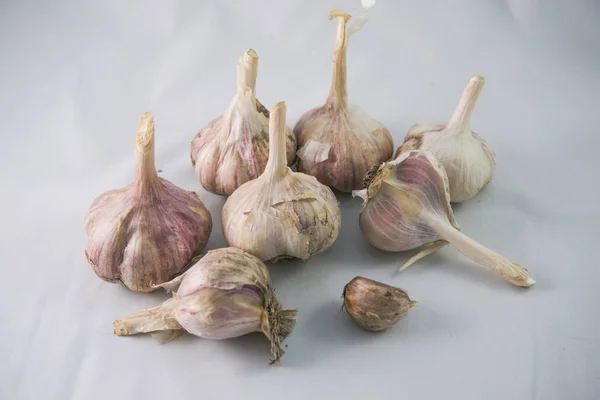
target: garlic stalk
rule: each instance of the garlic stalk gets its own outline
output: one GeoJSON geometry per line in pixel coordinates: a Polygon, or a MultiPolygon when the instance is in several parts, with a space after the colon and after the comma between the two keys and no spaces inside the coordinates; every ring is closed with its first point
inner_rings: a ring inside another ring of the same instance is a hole
{"type": "Polygon", "coordinates": [[[159,284],[167,281],[184,269],[196,253],[206,245],[212,228],[212,220],[209,212],[195,193],[184,190],[159,177],[154,165],[154,119],[151,113],[145,113],[139,123],[135,153],[135,181],[125,188],[108,191],[97,198],[89,209],[86,221],[86,231],[88,238],[86,257],[96,274],[104,280],[111,282],[121,282],[131,290],[145,292],[155,290],[152,285],[159,284]]]}
{"type": "Polygon", "coordinates": [[[370,176],[365,189],[352,193],[364,199],[360,215],[359,226],[371,244],[385,251],[396,252],[420,248],[420,252],[404,264],[400,270],[404,269],[419,259],[438,250],[449,242],[463,254],[479,264],[497,272],[514,285],[521,286],[532,286],[535,282],[527,271],[517,264],[488,249],[462,233],[454,217],[449,198],[448,180],[442,165],[429,151],[410,151],[400,155],[397,159],[382,164],[374,176],[370,176]]]}
{"type": "Polygon", "coordinates": [[[286,107],[284,101],[275,105],[270,114],[269,141],[269,159],[263,174],[258,178],[241,185],[227,200],[222,211],[222,226],[225,237],[230,246],[238,247],[256,256],[263,261],[276,261],[281,259],[298,258],[304,260],[315,254],[325,251],[333,244],[339,234],[341,219],[339,204],[331,189],[321,184],[312,176],[294,172],[287,166],[285,150],[286,136],[286,107]]]}
{"type": "MultiPolygon", "coordinates": [[[[191,144],[191,159],[200,183],[207,191],[228,196],[242,184],[259,176],[264,170],[268,157],[268,129],[269,111],[257,100],[255,91],[258,63],[258,56],[255,50],[248,49],[238,63],[237,92],[225,113],[200,131],[194,138],[191,144]]],[[[295,162],[296,140],[291,128],[286,126],[286,154],[287,164],[291,165],[295,162]]]]}
{"type": "Polygon", "coordinates": [[[176,291],[175,295],[161,305],[124,319],[113,322],[114,334],[124,336],[145,333],[152,333],[160,340],[166,336],[167,340],[178,336],[178,332],[186,331],[201,338],[218,340],[236,337],[255,332],[262,332],[271,341],[272,363],[279,361],[283,353],[281,343],[294,327],[297,310],[283,310],[274,293],[269,273],[265,265],[255,257],[237,248],[230,247],[210,251],[186,272],[182,279],[177,279],[175,284],[168,283],[160,285],[176,291]]]}
{"type": "Polygon", "coordinates": [[[448,123],[420,123],[415,125],[409,130],[404,143],[396,152],[396,157],[403,152],[422,149],[430,151],[443,165],[448,177],[450,192],[450,198],[452,202],[461,202],[472,198],[490,183],[495,167],[495,160],[494,153],[487,145],[485,141],[470,129],[470,118],[485,81],[484,77],[476,76],[471,79],[464,91],[453,115],[448,123]]]}
{"type": "Polygon", "coordinates": [[[391,158],[393,153],[393,140],[387,129],[379,122],[373,119],[357,106],[349,106],[346,79],[346,62],[347,42],[349,34],[358,30],[364,23],[364,18],[351,30],[347,31],[346,24],[351,16],[340,10],[332,10],[329,19],[337,18],[338,25],[333,58],[332,85],[325,105],[312,109],[301,116],[294,129],[298,142],[298,171],[313,175],[322,183],[343,192],[350,192],[354,189],[359,189],[364,176],[371,167],[391,158]]]}
{"type": "Polygon", "coordinates": [[[379,282],[359,276],[351,280],[344,288],[343,294],[344,302],[344,308],[354,322],[367,331],[382,331],[392,326],[398,322],[409,309],[418,305],[416,301],[411,300],[406,292],[401,289],[379,282]]]}

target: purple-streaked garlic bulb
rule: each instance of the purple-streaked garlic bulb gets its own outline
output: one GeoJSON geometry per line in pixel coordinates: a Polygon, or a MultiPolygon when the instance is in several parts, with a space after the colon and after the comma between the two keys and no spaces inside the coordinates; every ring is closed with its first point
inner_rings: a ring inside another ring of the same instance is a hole
{"type": "Polygon", "coordinates": [[[338,22],[337,36],[334,47],[332,85],[325,105],[311,110],[303,114],[293,129],[298,141],[298,171],[313,175],[322,183],[343,192],[349,192],[360,188],[364,176],[373,166],[390,159],[393,154],[393,140],[387,129],[379,122],[373,119],[357,106],[348,105],[346,78],[346,61],[347,41],[350,33],[357,31],[360,27],[351,30],[346,28],[346,23],[351,16],[340,9],[330,12],[330,19],[337,18],[338,22]]]}
{"type": "Polygon", "coordinates": [[[406,135],[404,144],[397,149],[396,157],[406,151],[423,149],[430,151],[443,165],[448,177],[451,202],[461,202],[472,198],[488,185],[493,176],[495,167],[495,158],[494,153],[487,145],[485,141],[470,128],[470,118],[485,81],[484,77],[477,76],[472,78],[464,90],[456,110],[448,123],[420,123],[413,126],[406,135]]]}
{"type": "Polygon", "coordinates": [[[400,155],[397,159],[382,164],[375,173],[368,175],[364,183],[365,188],[353,193],[364,200],[359,219],[360,228],[371,244],[380,249],[392,252],[397,252],[420,248],[420,252],[405,263],[401,268],[402,270],[421,258],[438,250],[449,243],[463,254],[479,264],[497,272],[514,285],[528,287],[535,283],[528,271],[522,268],[517,264],[488,249],[462,233],[454,217],[449,198],[448,180],[442,164],[428,151],[409,151],[400,155]]]}
{"type": "Polygon", "coordinates": [[[230,246],[238,247],[254,255],[263,261],[273,261],[296,258],[304,260],[315,254],[325,252],[336,240],[341,227],[341,218],[339,204],[331,189],[320,183],[312,176],[292,171],[286,164],[285,142],[286,138],[285,122],[286,118],[286,107],[284,102],[278,102],[271,111],[270,118],[269,159],[265,170],[261,176],[240,186],[227,200],[222,211],[222,228],[226,239],[230,246]]]}
{"type": "Polygon", "coordinates": [[[210,251],[181,276],[160,286],[177,293],[161,305],[127,318],[115,321],[113,325],[115,334],[121,336],[143,333],[152,333],[161,341],[171,340],[184,331],[206,339],[224,339],[236,337],[255,332],[262,332],[271,341],[272,362],[278,362],[282,354],[281,343],[294,327],[297,310],[284,310],[275,296],[269,273],[266,267],[259,259],[240,249],[230,247],[210,251]]]}
{"type": "Polygon", "coordinates": [[[154,157],[154,119],[152,114],[147,112],[142,117],[138,127],[135,154],[135,181],[124,188],[108,191],[97,198],[89,209],[86,221],[86,230],[88,238],[86,256],[95,273],[106,282],[121,282],[129,289],[141,292],[155,291],[154,285],[166,282],[182,271],[191,260],[196,252],[200,251],[207,243],[212,229],[212,221],[209,211],[195,193],[182,189],[159,177],[155,168],[154,157]]]}
{"type": "MultiPolygon", "coordinates": [[[[199,131],[191,143],[191,159],[200,183],[206,190],[217,194],[230,196],[243,183],[256,178],[263,172],[268,159],[269,147],[269,137],[268,130],[269,112],[256,98],[256,85],[258,62],[258,56],[255,50],[249,48],[238,62],[237,79],[237,92],[224,114],[199,131]]],[[[286,126],[286,157],[288,166],[295,163],[296,139],[291,129],[286,126]]]]}

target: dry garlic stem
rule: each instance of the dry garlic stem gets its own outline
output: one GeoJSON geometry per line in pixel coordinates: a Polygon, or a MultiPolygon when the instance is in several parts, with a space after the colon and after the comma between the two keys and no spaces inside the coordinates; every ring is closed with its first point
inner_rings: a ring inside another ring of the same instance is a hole
{"type": "Polygon", "coordinates": [[[339,10],[333,10],[330,15],[330,19],[337,18],[338,28],[334,49],[332,81],[331,89],[325,105],[311,110],[302,115],[294,129],[298,142],[298,170],[314,176],[322,183],[344,192],[349,192],[360,187],[363,177],[371,167],[391,158],[393,153],[393,143],[391,135],[379,122],[371,118],[357,106],[349,106],[346,83],[346,54],[348,34],[346,24],[351,15],[339,10]]]}
{"type": "Polygon", "coordinates": [[[241,186],[227,199],[222,211],[222,225],[224,234],[229,244],[242,249],[256,256],[263,261],[276,261],[283,258],[298,258],[304,260],[315,254],[325,251],[333,244],[339,233],[341,222],[339,205],[331,189],[321,184],[312,176],[294,172],[287,166],[285,152],[286,130],[285,126],[286,108],[284,101],[275,105],[271,112],[270,119],[269,159],[264,172],[260,177],[241,186]]]}
{"type": "Polygon", "coordinates": [[[344,288],[343,294],[344,300],[344,308],[354,322],[364,329],[370,331],[382,331],[396,324],[409,309],[418,305],[417,301],[412,301],[409,297],[406,292],[398,288],[363,277],[354,277],[344,288]]]}
{"type": "Polygon", "coordinates": [[[484,77],[478,76],[472,78],[463,93],[455,112],[448,123],[422,123],[414,125],[409,131],[402,146],[396,151],[396,157],[403,152],[421,149],[430,151],[441,162],[445,169],[448,177],[451,202],[459,202],[471,199],[489,183],[493,176],[495,165],[494,152],[486,146],[486,142],[470,129],[470,118],[485,81],[484,77]]]}
{"type": "Polygon", "coordinates": [[[145,292],[155,290],[152,285],[159,284],[167,281],[180,272],[190,261],[196,252],[202,249],[208,241],[212,227],[212,219],[207,209],[195,193],[184,190],[157,176],[154,161],[154,119],[151,113],[145,113],[139,123],[135,156],[135,181],[125,188],[108,191],[97,198],[90,207],[86,220],[86,229],[88,240],[86,255],[89,263],[100,278],[110,282],[121,282],[131,290],[145,292]]]}
{"type": "MultiPolygon", "coordinates": [[[[191,158],[201,185],[207,190],[216,194],[229,195],[245,182],[257,178],[264,170],[268,157],[268,128],[269,112],[256,98],[255,90],[258,64],[258,54],[252,49],[248,49],[238,63],[237,93],[224,114],[213,121],[196,135],[191,144],[191,158]]],[[[286,158],[289,166],[295,162],[296,140],[291,128],[286,126],[286,158]]]]}
{"type": "Polygon", "coordinates": [[[365,183],[366,189],[353,193],[364,199],[359,221],[361,230],[373,245],[383,250],[393,252],[404,251],[422,247],[421,251],[404,265],[401,270],[426,255],[436,251],[448,243],[457,248],[460,252],[474,261],[501,274],[505,279],[518,286],[532,286],[535,282],[528,272],[515,263],[486,248],[463,234],[456,221],[449,201],[448,180],[442,165],[432,154],[426,151],[410,151],[402,154],[393,161],[382,164],[374,175],[365,183]]]}
{"type": "MultiPolygon", "coordinates": [[[[253,332],[262,332],[271,342],[272,362],[278,362],[283,353],[281,343],[294,327],[296,310],[283,310],[279,302],[275,297],[269,273],[265,265],[255,257],[239,249],[230,247],[210,251],[185,273],[173,298],[166,301],[161,305],[147,310],[137,315],[113,322],[114,334],[121,336],[162,332],[158,338],[166,334],[170,338],[177,336],[173,331],[186,331],[194,335],[208,339],[226,339],[240,336],[253,332]]],[[[172,287],[177,285],[167,284],[161,286],[172,287]]]]}

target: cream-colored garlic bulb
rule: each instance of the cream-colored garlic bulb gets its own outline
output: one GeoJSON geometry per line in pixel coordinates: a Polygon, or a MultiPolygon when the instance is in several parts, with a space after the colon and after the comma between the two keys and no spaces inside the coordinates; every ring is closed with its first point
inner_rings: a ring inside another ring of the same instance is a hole
{"type": "Polygon", "coordinates": [[[452,202],[460,202],[471,199],[485,187],[491,181],[495,167],[495,160],[494,153],[487,145],[485,141],[470,128],[470,118],[485,81],[484,77],[477,76],[472,78],[463,93],[455,112],[448,123],[420,123],[415,125],[409,130],[404,143],[396,152],[396,157],[403,152],[421,149],[430,151],[443,165],[448,177],[450,188],[450,198],[452,202]]]}
{"type": "Polygon", "coordinates": [[[195,193],[181,189],[165,179],[158,177],[154,161],[154,119],[151,113],[145,113],[139,123],[135,155],[135,178],[133,183],[124,188],[108,191],[97,198],[90,207],[86,220],[86,229],[88,240],[86,255],[89,263],[100,278],[110,282],[121,282],[131,290],[145,292],[156,290],[153,286],[167,281],[184,269],[192,259],[195,253],[199,251],[207,244],[212,228],[212,220],[209,212],[195,193]]]}
{"type": "Polygon", "coordinates": [[[269,141],[270,148],[267,166],[261,176],[240,186],[227,200],[222,211],[222,223],[223,231],[229,245],[242,249],[254,255],[263,261],[293,258],[306,259],[313,255],[327,250],[337,238],[341,225],[341,218],[339,204],[331,189],[317,181],[314,177],[301,173],[294,172],[287,166],[285,150],[286,132],[286,107],[284,101],[275,105],[270,114],[269,141]]]}
{"type": "Polygon", "coordinates": [[[396,252],[420,248],[421,250],[401,267],[401,271],[421,258],[438,250],[449,243],[463,254],[479,264],[497,272],[514,285],[521,286],[532,286],[535,282],[527,271],[517,264],[490,250],[462,233],[451,208],[449,196],[448,180],[442,164],[429,151],[409,151],[390,162],[383,163],[374,175],[368,177],[369,181],[365,182],[366,188],[352,194],[362,197],[364,201],[360,215],[359,223],[361,230],[372,245],[385,251],[396,252]]]}
{"type": "Polygon", "coordinates": [[[311,110],[302,115],[294,129],[298,142],[298,170],[314,176],[322,183],[343,192],[359,189],[363,178],[370,168],[390,159],[393,154],[393,140],[387,129],[379,122],[373,119],[357,106],[349,106],[346,82],[346,63],[347,41],[350,33],[357,31],[360,27],[350,30],[345,27],[350,15],[340,10],[330,12],[330,19],[337,18],[338,27],[334,50],[333,63],[332,86],[325,105],[311,110]]]}
{"type": "MultiPolygon", "coordinates": [[[[191,145],[191,159],[201,185],[208,191],[223,195],[229,195],[245,182],[257,178],[264,170],[268,159],[269,143],[268,127],[269,111],[256,99],[256,85],[258,62],[258,56],[255,50],[248,49],[238,63],[237,92],[225,113],[200,131],[194,138],[191,145]]],[[[291,128],[286,126],[286,157],[288,165],[295,163],[296,140],[291,128]]]]}

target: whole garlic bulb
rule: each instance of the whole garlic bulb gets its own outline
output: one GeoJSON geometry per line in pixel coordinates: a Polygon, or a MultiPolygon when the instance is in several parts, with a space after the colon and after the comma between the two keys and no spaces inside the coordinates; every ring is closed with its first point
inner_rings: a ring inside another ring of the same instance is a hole
{"type": "Polygon", "coordinates": [[[240,336],[253,332],[262,332],[271,342],[272,362],[277,362],[283,353],[281,343],[294,327],[296,310],[283,310],[274,293],[269,273],[265,265],[255,257],[237,248],[230,247],[210,251],[187,271],[173,281],[160,286],[176,292],[175,296],[157,307],[149,309],[138,315],[115,321],[113,325],[115,335],[124,336],[145,333],[153,333],[156,338],[162,341],[172,340],[185,330],[193,335],[208,339],[226,339],[240,336]]]}
{"type": "Polygon", "coordinates": [[[350,15],[340,10],[333,10],[329,18],[338,18],[338,27],[334,50],[333,63],[332,86],[325,105],[311,110],[302,115],[294,129],[298,143],[298,171],[313,175],[322,183],[343,192],[350,192],[355,189],[359,189],[363,178],[370,168],[390,159],[393,154],[393,140],[387,129],[379,122],[371,118],[357,106],[348,106],[348,100],[346,82],[346,56],[348,33],[345,27],[350,15]]]}
{"type": "MultiPolygon", "coordinates": [[[[237,92],[225,113],[200,131],[194,138],[191,144],[191,159],[200,183],[207,191],[228,196],[242,184],[259,176],[264,170],[268,159],[269,141],[268,129],[269,111],[257,100],[255,91],[258,63],[258,54],[252,49],[248,49],[238,63],[237,92]]],[[[296,139],[291,129],[286,126],[286,157],[288,165],[295,163],[296,139]]]]}
{"type": "Polygon", "coordinates": [[[108,191],[97,198],[89,209],[86,221],[86,229],[88,240],[86,255],[89,263],[100,278],[110,282],[122,282],[127,288],[145,293],[156,289],[151,286],[166,282],[185,268],[195,254],[207,244],[212,228],[212,220],[209,212],[195,193],[184,190],[157,176],[154,161],[154,119],[152,114],[147,112],[142,117],[138,128],[135,155],[135,178],[133,183],[124,188],[108,191]]]}
{"type": "Polygon", "coordinates": [[[488,249],[462,233],[453,213],[449,199],[448,180],[442,164],[428,151],[410,151],[400,155],[397,159],[382,164],[374,175],[368,177],[365,189],[352,193],[364,199],[360,215],[359,226],[371,244],[384,251],[397,252],[420,248],[419,253],[407,261],[401,268],[402,270],[421,258],[438,250],[449,243],[475,262],[500,274],[511,283],[518,286],[530,286],[535,283],[528,271],[511,261],[488,249]]]}
{"type": "Polygon", "coordinates": [[[279,102],[271,111],[270,120],[269,159],[265,170],[261,176],[240,186],[227,200],[222,211],[222,225],[224,234],[229,245],[242,249],[256,256],[263,261],[296,258],[306,260],[312,255],[325,251],[333,244],[339,233],[341,222],[339,203],[330,188],[321,184],[313,177],[305,174],[293,172],[286,164],[285,148],[286,132],[285,126],[286,114],[285,102],[279,102]]]}
{"type": "Polygon", "coordinates": [[[343,294],[344,300],[344,308],[353,321],[367,331],[382,331],[396,324],[404,315],[409,309],[418,305],[417,301],[412,301],[406,292],[401,289],[379,282],[359,276],[351,280],[344,288],[343,294]]]}
{"type": "Polygon", "coordinates": [[[415,125],[409,130],[404,143],[396,152],[396,157],[403,152],[422,149],[430,151],[442,164],[447,174],[450,187],[450,198],[452,202],[461,202],[472,198],[490,183],[495,167],[495,158],[494,153],[487,145],[485,141],[470,128],[470,118],[485,81],[484,77],[477,76],[472,78],[463,93],[455,112],[448,123],[420,123],[415,125]]]}

